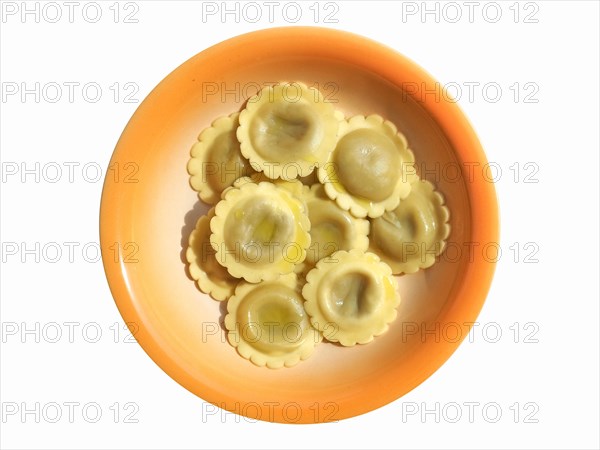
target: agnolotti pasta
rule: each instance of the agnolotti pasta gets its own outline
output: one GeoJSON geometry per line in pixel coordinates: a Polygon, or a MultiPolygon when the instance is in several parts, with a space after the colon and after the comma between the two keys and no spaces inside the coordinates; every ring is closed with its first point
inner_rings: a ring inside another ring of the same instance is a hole
{"type": "Polygon", "coordinates": [[[236,135],[239,113],[236,112],[227,117],[222,117],[214,121],[211,126],[202,132],[191,150],[191,158],[188,163],[187,168],[190,175],[190,183],[193,189],[198,192],[200,198],[205,202],[211,204],[216,204],[220,199],[222,191],[240,177],[254,173],[250,164],[242,155],[236,135]]]}
{"type": "Polygon", "coordinates": [[[389,264],[395,274],[416,272],[421,268],[428,268],[434,264],[437,256],[442,252],[450,232],[449,217],[449,210],[444,204],[444,198],[429,181],[419,180],[412,185],[411,193],[396,208],[371,222],[370,240],[371,250],[380,255],[382,260],[389,264]]]}
{"type": "Polygon", "coordinates": [[[311,319],[313,326],[323,333],[325,339],[346,346],[368,343],[388,329],[388,324],[396,318],[397,313],[396,309],[400,302],[400,297],[397,291],[397,283],[388,265],[380,261],[377,255],[356,250],[346,251],[341,250],[318,262],[315,268],[308,273],[302,293],[306,301],[305,308],[311,319]]]}
{"type": "Polygon", "coordinates": [[[295,179],[293,180],[271,180],[266,177],[264,173],[258,172],[248,176],[240,178],[233,183],[233,187],[238,187],[238,188],[247,183],[271,182],[276,185],[288,191],[296,198],[304,203],[304,194],[303,185],[300,180],[295,179]]]}
{"type": "Polygon", "coordinates": [[[395,274],[408,274],[431,266],[444,248],[450,232],[449,213],[442,196],[430,182],[420,180],[416,172],[413,152],[394,124],[378,115],[345,117],[323,98],[319,91],[300,81],[268,86],[248,100],[241,112],[218,119],[199,135],[199,140],[192,148],[188,168],[190,183],[202,200],[216,206],[197,221],[186,252],[190,273],[200,290],[228,304],[224,321],[229,343],[244,357],[256,365],[271,368],[290,367],[309,357],[323,338],[346,347],[369,343],[387,330],[396,317],[400,299],[395,274]]]}
{"type": "Polygon", "coordinates": [[[323,185],[317,184],[310,188],[304,187],[304,199],[306,203],[311,227],[310,231],[311,239],[311,244],[307,251],[305,266],[311,268],[320,260],[339,250],[349,250],[356,249],[362,251],[367,251],[369,243],[368,237],[369,229],[369,224],[367,220],[354,217],[347,211],[342,209],[325,194],[323,185]]]}
{"type": "Polygon", "coordinates": [[[315,347],[322,339],[321,334],[313,328],[303,306],[304,301],[299,291],[299,284],[295,274],[286,274],[275,280],[256,284],[241,282],[236,289],[235,294],[229,300],[227,306],[228,313],[225,318],[225,326],[228,331],[228,340],[238,351],[240,355],[257,365],[272,368],[290,367],[307,358],[313,353],[315,347]]]}
{"type": "Polygon", "coordinates": [[[250,161],[255,169],[264,172],[268,178],[289,180],[310,175],[317,166],[324,163],[335,144],[339,123],[341,118],[334,109],[331,103],[327,102],[319,90],[298,82],[275,84],[265,88],[248,100],[246,108],[241,112],[239,119],[240,123],[237,133],[242,154],[250,161]]]}
{"type": "Polygon", "coordinates": [[[264,280],[272,280],[283,274],[291,273],[296,265],[306,258],[306,250],[310,244],[310,224],[303,203],[286,190],[272,183],[265,182],[257,183],[248,182],[237,188],[228,189],[225,193],[222,201],[217,204],[214,217],[211,221],[212,234],[210,240],[216,249],[216,260],[225,267],[232,276],[254,283],[264,280]]]}
{"type": "Polygon", "coordinates": [[[398,131],[394,124],[377,115],[355,116],[348,121],[340,122],[337,143],[326,164],[319,167],[318,176],[328,196],[337,202],[340,207],[351,212],[355,217],[380,217],[385,211],[394,209],[402,198],[408,195],[416,175],[414,168],[414,155],[407,145],[406,139],[398,131]]]}
{"type": "Polygon", "coordinates": [[[201,291],[210,295],[216,300],[222,301],[226,300],[232,295],[239,280],[231,276],[223,266],[218,263],[215,257],[215,251],[212,246],[210,240],[210,221],[214,216],[214,207],[206,215],[199,218],[195,228],[190,235],[189,240],[189,245],[186,252],[186,258],[189,264],[189,271],[201,291]]]}

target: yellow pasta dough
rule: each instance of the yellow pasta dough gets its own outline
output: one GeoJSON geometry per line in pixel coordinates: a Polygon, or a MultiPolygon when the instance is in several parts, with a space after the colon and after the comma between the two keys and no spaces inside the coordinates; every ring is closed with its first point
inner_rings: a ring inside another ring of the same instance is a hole
{"type": "Polygon", "coordinates": [[[271,368],[290,367],[307,358],[312,354],[316,345],[322,340],[322,336],[311,324],[303,306],[304,301],[300,295],[298,282],[295,274],[288,274],[271,281],[266,281],[256,284],[241,282],[228,302],[227,308],[228,312],[224,322],[228,332],[228,340],[238,351],[240,355],[257,365],[271,368]]]}
{"type": "Polygon", "coordinates": [[[232,184],[236,179],[254,172],[249,162],[242,156],[236,135],[239,113],[236,112],[227,117],[222,117],[214,121],[211,126],[202,132],[191,150],[191,158],[188,163],[187,168],[190,175],[190,183],[193,189],[198,192],[200,198],[206,203],[215,204],[220,200],[221,192],[232,184]]]}
{"type": "Polygon", "coordinates": [[[311,319],[313,326],[323,333],[325,339],[346,346],[369,343],[376,336],[380,335],[388,329],[388,325],[396,318],[397,313],[396,309],[400,302],[400,297],[397,291],[397,283],[388,265],[380,261],[379,257],[372,253],[365,253],[358,250],[339,251],[318,262],[315,268],[308,273],[302,293],[306,301],[305,308],[311,319]]]}
{"type": "Polygon", "coordinates": [[[217,250],[216,257],[217,261],[226,268],[232,276],[254,283],[264,280],[274,280],[278,275],[292,272],[295,266],[306,258],[306,250],[310,244],[310,224],[303,203],[285,189],[268,182],[255,183],[249,182],[237,188],[228,189],[225,193],[222,201],[217,204],[215,216],[211,221],[211,242],[217,250]]]}
{"type": "Polygon", "coordinates": [[[224,320],[228,340],[240,355],[256,365],[271,368],[291,367],[310,356],[323,338],[346,347],[368,343],[385,332],[396,318],[401,300],[395,274],[412,273],[431,266],[444,248],[450,232],[449,213],[442,196],[429,181],[420,180],[415,171],[415,160],[406,140],[393,123],[376,114],[347,118],[327,102],[319,90],[300,82],[282,82],[265,88],[249,99],[241,112],[217,119],[201,133],[193,147],[187,166],[191,185],[203,201],[216,206],[199,219],[190,237],[186,255],[190,273],[201,291],[220,301],[227,301],[227,313],[224,320]]]}
{"type": "Polygon", "coordinates": [[[348,250],[357,249],[361,251],[367,251],[369,243],[368,239],[369,225],[368,220],[356,218],[347,211],[340,208],[335,202],[328,198],[322,185],[317,184],[305,189],[304,199],[307,206],[309,219],[311,223],[311,243],[306,256],[305,265],[311,268],[320,260],[339,250],[348,250]]]}
{"type": "Polygon", "coordinates": [[[394,273],[413,273],[422,268],[428,268],[434,264],[437,256],[443,251],[446,240],[450,233],[449,212],[440,193],[436,191],[430,182],[423,180],[419,180],[412,185],[411,192],[407,198],[403,199],[395,209],[372,221],[370,235],[371,250],[380,255],[381,259],[390,265],[394,273]]]}
{"type": "Polygon", "coordinates": [[[310,175],[316,167],[326,161],[335,144],[340,119],[332,105],[326,101],[320,91],[299,82],[277,84],[264,88],[256,95],[248,100],[246,108],[240,113],[240,123],[237,133],[242,154],[252,162],[254,168],[264,172],[268,178],[289,180],[310,175]]]}
{"type": "Polygon", "coordinates": [[[357,217],[379,217],[387,210],[392,210],[397,206],[401,198],[405,198],[410,192],[412,181],[417,178],[414,166],[414,156],[403,135],[399,133],[395,125],[377,115],[355,116],[349,120],[340,123],[337,143],[326,164],[319,167],[318,176],[328,196],[337,202],[342,209],[348,210],[357,217]]]}
{"type": "Polygon", "coordinates": [[[222,301],[227,299],[232,295],[239,280],[231,276],[224,267],[219,264],[215,257],[215,251],[210,242],[210,221],[214,216],[214,207],[206,215],[199,218],[195,228],[190,235],[189,240],[189,245],[186,252],[186,258],[189,264],[189,271],[201,291],[210,295],[216,300],[222,301]]]}
{"type": "Polygon", "coordinates": [[[240,187],[244,184],[250,182],[254,183],[267,182],[271,182],[279,187],[285,189],[291,193],[294,197],[304,202],[303,189],[303,185],[300,181],[296,179],[290,180],[271,180],[267,178],[265,174],[261,172],[258,172],[248,176],[240,178],[233,183],[233,187],[240,187]]]}

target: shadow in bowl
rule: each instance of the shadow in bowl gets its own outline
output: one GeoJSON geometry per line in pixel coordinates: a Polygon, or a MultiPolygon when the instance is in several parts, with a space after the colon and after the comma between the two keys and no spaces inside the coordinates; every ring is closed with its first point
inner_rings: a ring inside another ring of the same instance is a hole
{"type": "Polygon", "coordinates": [[[187,262],[186,255],[190,235],[195,228],[196,224],[200,217],[205,216],[210,209],[210,206],[198,200],[195,203],[192,209],[187,212],[184,217],[184,224],[181,229],[181,239],[180,244],[181,248],[180,255],[180,261],[184,264],[186,276],[193,281],[193,279],[189,272],[189,266],[187,262]]]}

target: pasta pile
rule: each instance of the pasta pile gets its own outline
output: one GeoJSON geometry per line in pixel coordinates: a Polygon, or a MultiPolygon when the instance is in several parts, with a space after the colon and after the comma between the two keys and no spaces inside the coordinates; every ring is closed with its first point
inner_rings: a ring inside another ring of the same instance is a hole
{"type": "Polygon", "coordinates": [[[412,273],[431,266],[442,251],[450,231],[448,210],[441,195],[430,182],[419,179],[415,169],[414,156],[405,139],[394,124],[378,115],[345,117],[324,99],[319,90],[299,82],[268,86],[248,100],[243,110],[218,119],[202,132],[192,148],[188,168],[191,186],[205,203],[214,205],[206,215],[201,217],[190,237],[186,254],[190,273],[201,291],[220,301],[227,301],[227,314],[224,321],[229,342],[245,358],[257,365],[271,368],[290,367],[309,357],[323,339],[346,347],[368,343],[386,331],[396,317],[400,300],[395,275],[412,273]]]}

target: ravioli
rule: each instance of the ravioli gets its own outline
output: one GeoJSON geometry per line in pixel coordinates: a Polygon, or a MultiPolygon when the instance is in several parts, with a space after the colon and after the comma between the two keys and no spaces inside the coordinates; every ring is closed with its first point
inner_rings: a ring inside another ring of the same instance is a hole
{"type": "Polygon", "coordinates": [[[222,301],[226,300],[232,295],[239,280],[231,276],[224,267],[219,264],[215,257],[216,253],[210,242],[210,220],[215,216],[213,207],[206,215],[199,218],[195,228],[190,235],[189,240],[189,245],[186,252],[186,258],[189,264],[189,272],[201,291],[212,296],[215,300],[222,301]]]}
{"type": "Polygon", "coordinates": [[[268,178],[289,180],[310,175],[316,167],[326,161],[335,144],[340,119],[331,103],[327,102],[319,90],[299,82],[273,84],[265,88],[248,100],[246,108],[240,113],[237,137],[240,143],[241,152],[251,163],[256,170],[264,172],[268,178]]]}
{"type": "Polygon", "coordinates": [[[298,281],[294,274],[283,275],[275,280],[252,284],[243,282],[236,288],[235,293],[229,300],[227,306],[228,313],[224,321],[230,344],[236,348],[239,354],[256,365],[272,368],[290,367],[307,358],[313,353],[315,347],[322,339],[321,334],[313,328],[303,306],[304,300],[300,294],[298,281]]]}
{"type": "Polygon", "coordinates": [[[291,180],[271,180],[267,178],[265,174],[261,172],[258,172],[248,176],[240,178],[233,183],[233,187],[240,187],[244,184],[251,182],[251,183],[270,182],[288,191],[296,198],[304,203],[303,189],[303,185],[300,180],[295,179],[291,180]]]}
{"type": "Polygon", "coordinates": [[[396,208],[371,222],[370,239],[371,250],[377,252],[383,261],[390,265],[394,274],[411,273],[432,266],[445,247],[445,243],[450,233],[449,216],[449,210],[444,204],[444,198],[429,181],[419,180],[412,185],[411,193],[396,208]]]}
{"type": "Polygon", "coordinates": [[[190,273],[201,291],[226,304],[227,312],[224,318],[228,341],[241,356],[258,366],[274,369],[293,366],[312,355],[317,344],[324,339],[345,347],[367,344],[386,331],[397,316],[401,299],[395,274],[408,274],[432,266],[445,247],[450,232],[449,213],[442,196],[430,182],[420,180],[415,169],[415,158],[404,136],[393,123],[376,114],[346,118],[325,99],[319,90],[300,82],[282,82],[265,88],[247,100],[241,112],[217,119],[201,133],[191,152],[187,167],[192,187],[203,201],[216,206],[199,219],[190,237],[186,255],[190,273]]]}
{"type": "Polygon", "coordinates": [[[251,283],[275,279],[278,275],[292,272],[295,265],[304,261],[310,242],[310,224],[303,203],[292,195],[289,191],[269,182],[254,183],[248,182],[237,188],[232,188],[227,190],[222,201],[217,204],[214,217],[210,224],[212,232],[210,240],[216,250],[216,260],[225,267],[231,275],[237,278],[242,278],[251,283]]]}
{"type": "Polygon", "coordinates": [[[411,184],[416,178],[413,152],[408,148],[406,138],[399,132],[394,124],[377,115],[355,116],[349,120],[340,123],[337,143],[327,162],[318,169],[319,180],[325,187],[325,191],[330,198],[336,201],[341,208],[349,211],[356,217],[379,217],[386,211],[394,209],[402,198],[406,197],[410,192],[411,184]]]}
{"type": "Polygon", "coordinates": [[[348,250],[357,249],[361,251],[367,251],[369,243],[368,237],[369,229],[369,222],[364,219],[355,218],[347,211],[343,210],[333,201],[328,198],[322,185],[317,184],[305,189],[304,199],[307,206],[309,219],[311,223],[310,233],[311,237],[311,244],[307,251],[305,266],[311,268],[320,260],[339,250],[348,250]]]}
{"type": "Polygon", "coordinates": [[[400,297],[397,291],[397,283],[388,265],[380,261],[379,256],[354,249],[347,252],[342,250],[334,253],[328,258],[323,259],[308,273],[302,293],[306,301],[305,308],[314,327],[323,333],[325,339],[346,346],[353,346],[357,344],[365,344],[387,331],[389,325],[397,316],[396,308],[400,303],[400,297]]]}
{"type": "Polygon", "coordinates": [[[220,199],[222,191],[231,185],[237,179],[255,172],[247,160],[242,155],[236,135],[239,113],[237,112],[227,117],[222,117],[214,121],[210,127],[202,131],[196,143],[191,148],[191,158],[188,163],[187,168],[190,178],[190,185],[197,192],[201,200],[209,204],[216,204],[220,199]]]}

